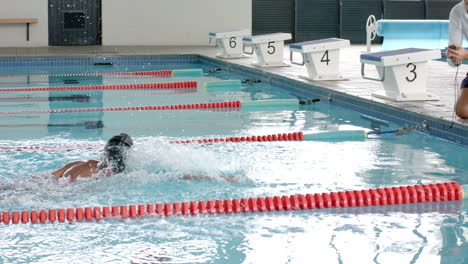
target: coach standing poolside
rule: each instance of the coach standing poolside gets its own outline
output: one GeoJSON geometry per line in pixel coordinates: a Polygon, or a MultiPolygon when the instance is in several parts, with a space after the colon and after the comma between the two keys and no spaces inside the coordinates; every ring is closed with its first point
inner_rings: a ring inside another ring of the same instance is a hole
{"type": "MultiPolygon", "coordinates": [[[[464,0],[452,8],[449,19],[449,46],[447,49],[448,65],[455,66],[460,65],[462,61],[468,59],[468,51],[461,46],[464,37],[468,40],[468,0],[464,0]]],[[[455,104],[455,113],[461,118],[468,119],[468,73],[467,77],[462,81],[460,95],[455,104]]]]}

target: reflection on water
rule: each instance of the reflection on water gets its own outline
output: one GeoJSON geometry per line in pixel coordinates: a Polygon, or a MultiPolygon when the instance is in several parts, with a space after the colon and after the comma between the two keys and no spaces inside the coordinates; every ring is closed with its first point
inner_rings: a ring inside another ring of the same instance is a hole
{"type": "MultiPolygon", "coordinates": [[[[462,202],[447,202],[352,208],[337,208],[324,210],[165,218],[151,217],[121,221],[116,219],[87,223],[32,225],[0,225],[4,243],[0,243],[0,257],[4,263],[17,262],[43,263],[66,262],[149,263],[303,263],[317,258],[322,263],[418,263],[464,263],[467,233],[465,220],[467,211],[462,202]]],[[[65,152],[55,151],[9,151],[0,153],[0,159],[11,167],[1,167],[0,210],[40,209],[201,200],[330,191],[385,186],[372,169],[382,162],[380,157],[385,155],[389,171],[401,171],[415,160],[410,158],[404,160],[375,151],[376,142],[343,142],[339,144],[287,142],[251,144],[171,145],[166,137],[134,137],[135,147],[129,162],[129,172],[102,179],[82,180],[70,185],[66,180],[47,177],[47,172],[69,161],[100,157],[99,149],[74,150],[65,152]],[[221,180],[205,181],[181,181],[179,176],[186,173],[246,177],[239,184],[231,184],[221,180]],[[332,156],[339,160],[349,158],[338,167],[333,165],[332,156]],[[356,155],[349,155],[350,148],[356,155]]],[[[429,169],[433,163],[435,169],[452,168],[442,163],[439,155],[429,154],[422,152],[426,158],[434,155],[434,162],[429,159],[425,166],[417,166],[413,169],[429,169]]],[[[53,137],[39,142],[44,145],[74,143],[65,138],[53,137]]],[[[432,181],[433,176],[419,172],[413,180],[432,181]]],[[[93,143],[85,140],[75,140],[76,145],[93,143]]],[[[397,177],[387,174],[389,178],[397,177]]]]}
{"type": "Polygon", "coordinates": [[[434,212],[425,209],[423,205],[414,205],[416,212],[368,212],[364,210],[357,214],[330,212],[326,210],[248,214],[220,216],[173,217],[167,218],[149,217],[122,221],[116,220],[106,220],[99,223],[89,223],[0,226],[4,242],[0,244],[1,259],[6,263],[14,262],[51,263],[58,262],[153,263],[303,263],[315,259],[323,263],[411,263],[466,263],[466,224],[462,219],[466,214],[466,210],[452,214],[434,212]]]}

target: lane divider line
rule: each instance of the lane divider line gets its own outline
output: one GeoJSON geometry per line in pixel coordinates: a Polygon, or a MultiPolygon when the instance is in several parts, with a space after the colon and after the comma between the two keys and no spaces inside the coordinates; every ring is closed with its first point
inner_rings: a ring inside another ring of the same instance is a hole
{"type": "Polygon", "coordinates": [[[456,182],[384,188],[311,194],[298,194],[268,197],[237,198],[233,199],[200,201],[187,201],[183,202],[129,205],[75,208],[44,209],[40,210],[4,211],[0,214],[0,222],[6,225],[13,224],[23,224],[52,223],[100,221],[107,218],[118,217],[122,219],[142,217],[154,215],[160,217],[205,215],[251,213],[260,213],[278,211],[311,210],[313,209],[395,205],[402,204],[466,200],[465,192],[468,185],[461,185],[456,182]]]}
{"type": "MultiPolygon", "coordinates": [[[[185,144],[194,143],[205,144],[229,142],[237,143],[242,142],[262,142],[285,141],[300,141],[304,140],[304,136],[303,132],[294,132],[290,133],[282,133],[270,135],[254,136],[230,137],[225,138],[203,139],[175,141],[169,141],[170,144],[185,144]]],[[[56,150],[62,150],[85,149],[100,149],[105,145],[95,144],[78,144],[76,145],[61,145],[53,146],[55,145],[45,146],[0,146],[0,150],[56,150]]]]}
{"type": "Polygon", "coordinates": [[[179,141],[171,141],[168,143],[175,144],[184,144],[197,143],[204,144],[230,142],[262,142],[285,141],[303,141],[305,138],[303,132],[294,132],[292,133],[283,133],[270,135],[256,136],[229,137],[227,138],[218,138],[202,139],[179,141]]]}
{"type": "Polygon", "coordinates": [[[228,108],[241,108],[241,101],[232,101],[230,102],[203,103],[191,104],[165,105],[163,106],[144,106],[126,107],[104,108],[88,108],[66,109],[44,110],[15,111],[1,111],[0,114],[6,115],[7,114],[19,114],[42,113],[60,113],[83,112],[95,112],[118,111],[144,111],[167,110],[180,110],[203,109],[228,108]]]}
{"type": "MultiPolygon", "coordinates": [[[[256,136],[234,137],[207,139],[184,140],[180,141],[169,141],[169,144],[187,144],[194,143],[205,144],[229,142],[237,143],[242,142],[262,142],[285,141],[300,141],[304,140],[304,133],[300,132],[294,132],[290,133],[282,133],[271,135],[256,136]]],[[[78,144],[76,145],[69,145],[47,146],[0,146],[0,150],[61,150],[84,149],[100,149],[105,145],[95,144],[78,144]]]]}
{"type": "Polygon", "coordinates": [[[21,75],[4,75],[0,76],[1,77],[73,77],[96,76],[113,76],[120,75],[129,76],[127,75],[134,76],[147,76],[155,78],[162,78],[185,77],[201,77],[203,73],[202,69],[180,69],[178,70],[162,70],[146,71],[124,72],[114,72],[92,73],[83,73],[61,74],[43,74],[21,75]]]}
{"type": "Polygon", "coordinates": [[[20,114],[43,113],[59,113],[82,112],[92,112],[115,111],[144,111],[151,110],[149,111],[160,110],[181,110],[204,109],[238,109],[257,110],[266,107],[285,107],[298,106],[300,102],[296,99],[275,99],[271,100],[262,100],[241,102],[241,101],[218,102],[206,103],[182,104],[158,106],[144,106],[126,107],[104,108],[87,108],[65,109],[43,110],[13,111],[1,111],[0,114],[6,115],[11,114],[20,114]]]}
{"type": "Polygon", "coordinates": [[[16,92],[51,91],[61,91],[84,90],[121,90],[144,89],[166,89],[189,88],[196,88],[198,85],[197,81],[187,81],[183,82],[163,83],[155,83],[133,84],[128,84],[106,85],[78,86],[49,87],[23,88],[9,88],[1,89],[0,87],[0,92],[16,92]]]}
{"type": "MultiPolygon", "coordinates": [[[[307,134],[300,132],[282,133],[266,135],[241,136],[237,137],[213,138],[169,141],[170,144],[201,144],[224,143],[233,142],[231,143],[248,142],[264,142],[287,141],[308,141],[325,140],[348,139],[358,140],[365,139],[367,136],[366,131],[362,130],[343,130],[341,131],[336,131],[322,132],[307,134]]],[[[86,144],[84,145],[74,145],[52,146],[0,146],[0,150],[55,150],[59,149],[61,150],[84,149],[98,149],[103,147],[103,145],[95,144],[86,144]]]]}
{"type": "Polygon", "coordinates": [[[95,76],[99,76],[122,75],[149,75],[152,77],[170,78],[172,75],[172,70],[157,70],[155,71],[147,71],[125,72],[114,72],[92,73],[82,73],[60,74],[42,74],[20,75],[4,75],[0,76],[1,77],[70,77],[95,76]]]}
{"type": "Polygon", "coordinates": [[[67,145],[59,146],[61,145],[56,146],[50,145],[52,146],[0,146],[0,150],[19,150],[17,151],[24,150],[46,150],[44,151],[51,150],[63,150],[84,149],[99,149],[103,148],[104,145],[90,145],[92,144],[82,145],[78,144],[76,145],[67,145]]]}

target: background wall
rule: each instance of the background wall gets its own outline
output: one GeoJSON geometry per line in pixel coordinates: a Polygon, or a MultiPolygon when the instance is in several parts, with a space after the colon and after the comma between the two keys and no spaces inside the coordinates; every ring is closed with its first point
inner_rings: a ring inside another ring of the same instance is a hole
{"type": "Polygon", "coordinates": [[[208,33],[236,29],[251,29],[252,22],[252,0],[136,0],[132,1],[126,0],[102,0],[102,41],[103,45],[206,45],[208,41],[208,33]]]}
{"type": "Polygon", "coordinates": [[[0,47],[18,47],[41,46],[48,46],[48,0],[0,0],[0,18],[37,18],[39,23],[30,24],[30,41],[26,41],[26,24],[0,24],[0,47]]]}
{"type": "MultiPolygon", "coordinates": [[[[338,37],[350,39],[353,44],[365,43],[365,25],[368,15],[373,14],[379,19],[447,19],[451,8],[462,0],[195,0],[102,0],[102,44],[107,46],[118,45],[207,45],[208,32],[246,28],[252,30],[253,35],[280,32],[292,33],[293,38],[290,42],[297,42],[330,37],[338,37]]],[[[49,0],[0,0],[0,18],[38,18],[40,23],[30,25],[30,42],[26,41],[26,24],[0,24],[0,47],[48,46],[48,4],[49,0]]],[[[71,0],[60,0],[65,4],[71,0]]]]}
{"type": "MultiPolygon", "coordinates": [[[[252,21],[252,0],[145,0],[102,0],[102,45],[207,45],[209,32],[221,31],[244,28],[251,29],[252,21]]],[[[26,41],[26,24],[0,24],[0,47],[17,47],[48,46],[48,0],[0,0],[0,18],[37,18],[40,22],[30,25],[30,42],[26,41]]]]}
{"type": "MultiPolygon", "coordinates": [[[[463,0],[251,0],[253,9],[252,35],[280,32],[292,33],[292,42],[299,42],[325,38],[337,37],[351,40],[352,44],[366,43],[366,23],[369,15],[373,15],[378,19],[433,19],[448,20],[450,11],[454,5],[463,0]]],[[[377,37],[374,42],[381,43],[382,37],[377,37]]]]}

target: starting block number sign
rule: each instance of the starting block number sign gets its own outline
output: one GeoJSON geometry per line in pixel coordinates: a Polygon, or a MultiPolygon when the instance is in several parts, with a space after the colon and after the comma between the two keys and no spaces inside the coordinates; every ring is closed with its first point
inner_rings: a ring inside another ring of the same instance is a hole
{"type": "Polygon", "coordinates": [[[222,52],[216,55],[217,57],[224,58],[240,58],[244,57],[243,52],[243,45],[242,38],[251,34],[249,30],[234,30],[236,31],[218,32],[220,33],[210,32],[209,35],[209,45],[213,47],[222,47],[222,52]]]}
{"type": "Polygon", "coordinates": [[[244,37],[243,40],[245,45],[250,45],[253,47],[251,52],[244,51],[244,53],[252,55],[251,54],[255,53],[257,57],[257,61],[252,64],[261,67],[273,67],[290,66],[283,62],[284,46],[284,41],[291,39],[291,33],[273,33],[275,34],[270,34],[254,36],[250,37],[244,37]]]}
{"type": "Polygon", "coordinates": [[[395,101],[409,101],[432,100],[438,100],[438,97],[427,92],[427,61],[441,58],[440,50],[410,48],[365,54],[361,55],[361,74],[364,79],[379,81],[383,82],[384,92],[373,93],[374,96],[395,101]],[[365,76],[365,64],[375,64],[380,79],[365,76]]]}
{"type": "Polygon", "coordinates": [[[290,59],[292,64],[301,65],[305,65],[308,72],[308,76],[298,76],[302,78],[315,81],[324,80],[341,80],[345,79],[339,74],[340,49],[351,46],[349,40],[334,38],[330,38],[328,39],[324,39],[305,42],[292,44],[289,46],[290,52],[290,59]],[[301,64],[293,61],[293,52],[297,52],[302,54],[303,60],[301,64]]]}

